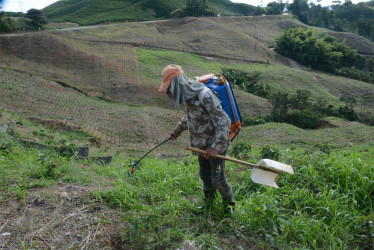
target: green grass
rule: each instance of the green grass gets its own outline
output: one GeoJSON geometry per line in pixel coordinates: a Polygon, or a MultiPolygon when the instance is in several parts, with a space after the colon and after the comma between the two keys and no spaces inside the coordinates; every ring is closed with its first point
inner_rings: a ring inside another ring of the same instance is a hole
{"type": "MultiPolygon", "coordinates": [[[[215,73],[221,71],[223,65],[217,61],[212,62],[201,56],[195,55],[194,54],[162,49],[151,49],[137,48],[136,50],[141,68],[141,76],[149,78],[154,78],[156,75],[160,77],[163,68],[170,64],[176,64],[182,66],[186,74],[196,73],[198,77],[203,72],[213,72],[215,73]]],[[[195,77],[192,74],[190,77],[191,78],[195,77]]]]}
{"type": "MultiPolygon", "coordinates": [[[[222,217],[222,208],[218,205],[204,214],[196,214],[195,206],[201,202],[201,184],[197,174],[197,162],[191,158],[181,161],[146,160],[140,169],[138,169],[133,177],[120,178],[115,181],[116,188],[96,193],[96,197],[107,204],[117,207],[125,212],[124,220],[129,222],[128,227],[124,228],[123,235],[124,240],[138,247],[146,245],[150,247],[173,247],[175,243],[187,239],[206,244],[209,239],[207,248],[224,247],[219,243],[222,237],[236,236],[244,241],[250,241],[249,235],[255,236],[261,239],[259,245],[263,244],[274,247],[315,248],[350,248],[367,246],[374,232],[372,221],[374,217],[372,194],[374,186],[374,172],[372,168],[373,161],[368,155],[352,151],[327,154],[319,152],[307,153],[301,150],[290,150],[282,152],[282,160],[294,166],[296,172],[294,176],[284,174],[278,182],[282,189],[272,189],[252,183],[250,179],[250,171],[237,170],[237,166],[228,164],[227,175],[232,184],[238,208],[231,219],[222,217]]],[[[259,156],[253,153],[253,160],[258,160],[259,156]]]]}
{"type": "MultiPolygon", "coordinates": [[[[78,23],[81,25],[88,25],[111,22],[128,21],[163,19],[170,17],[170,13],[178,9],[183,9],[186,5],[186,0],[172,0],[146,1],[140,2],[128,0],[124,1],[109,0],[104,2],[96,0],[83,0],[79,1],[75,0],[68,0],[66,1],[61,1],[50,5],[43,9],[47,17],[52,21],[61,22],[65,21],[78,23]]],[[[212,1],[209,3],[210,9],[211,9],[225,15],[241,15],[240,8],[241,5],[229,2],[230,1],[222,1],[218,4],[212,1]],[[231,9],[230,10],[226,9],[228,5],[231,9]]]]}
{"type": "MultiPolygon", "coordinates": [[[[374,161],[370,152],[374,150],[373,146],[366,152],[359,152],[355,148],[332,151],[328,154],[317,150],[305,151],[297,147],[291,150],[284,147],[279,148],[280,161],[292,165],[296,175],[282,174],[277,183],[282,188],[276,189],[253,183],[250,178],[251,171],[243,167],[227,162],[227,179],[232,185],[237,206],[231,218],[224,217],[219,197],[212,209],[199,213],[195,208],[203,202],[202,185],[198,175],[198,164],[195,156],[182,159],[166,160],[145,158],[132,176],[129,174],[130,166],[134,159],[121,157],[118,153],[112,164],[106,166],[89,163],[91,168],[85,168],[81,162],[56,155],[47,151],[27,150],[17,143],[10,137],[1,134],[0,171],[1,203],[14,199],[27,200],[29,190],[38,187],[47,187],[55,183],[72,183],[89,186],[101,182],[101,188],[90,191],[94,199],[122,212],[122,220],[126,223],[120,234],[125,245],[137,248],[176,248],[185,240],[190,240],[204,249],[218,248],[229,249],[225,242],[235,239],[236,245],[244,247],[249,245],[255,248],[270,248],[275,247],[309,249],[347,249],[373,247],[374,225],[373,193],[374,187],[374,161]]],[[[262,158],[257,147],[253,149],[249,156],[251,162],[255,163],[262,158]]]]}
{"type": "Polygon", "coordinates": [[[373,126],[360,125],[356,124],[351,126],[349,122],[337,119],[328,118],[331,124],[335,124],[340,127],[312,130],[306,130],[298,128],[289,124],[281,123],[267,123],[259,125],[244,127],[238,137],[238,140],[243,140],[251,145],[258,147],[264,144],[277,145],[284,147],[301,147],[307,150],[314,150],[314,147],[319,144],[328,144],[332,150],[336,149],[341,150],[350,149],[354,146],[358,151],[368,151],[372,150],[373,142],[372,138],[368,136],[374,132],[373,126]]]}

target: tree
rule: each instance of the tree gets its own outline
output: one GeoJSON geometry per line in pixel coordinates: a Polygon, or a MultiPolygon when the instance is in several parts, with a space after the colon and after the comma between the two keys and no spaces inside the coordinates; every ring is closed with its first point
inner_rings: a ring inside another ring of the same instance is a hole
{"type": "Polygon", "coordinates": [[[271,2],[267,4],[267,14],[271,15],[275,15],[280,14],[282,13],[285,6],[285,4],[281,3],[283,2],[278,3],[274,1],[275,2],[271,2]]]}
{"type": "Polygon", "coordinates": [[[309,100],[311,96],[311,92],[310,90],[302,89],[298,89],[296,92],[296,94],[290,98],[290,103],[292,108],[303,111],[304,110],[309,109],[311,106],[310,100],[309,100]]]}
{"type": "Polygon", "coordinates": [[[367,65],[368,69],[370,72],[374,72],[374,57],[369,57],[367,60],[367,65]]]}
{"type": "Polygon", "coordinates": [[[299,19],[301,22],[308,23],[308,17],[307,15],[309,7],[308,4],[308,0],[294,0],[292,4],[289,5],[288,9],[294,13],[299,19]]]}
{"type": "Polygon", "coordinates": [[[31,19],[36,26],[40,26],[44,24],[48,24],[49,22],[47,18],[41,10],[33,9],[29,9],[25,16],[25,17],[31,19]]]}
{"type": "Polygon", "coordinates": [[[207,9],[208,9],[208,7],[207,0],[187,0],[185,11],[187,16],[202,16],[210,14],[207,9]]]}
{"type": "Polygon", "coordinates": [[[359,55],[357,51],[353,50],[348,46],[343,43],[338,43],[334,37],[322,33],[318,33],[313,30],[305,30],[299,26],[295,28],[286,31],[277,38],[275,47],[276,51],[286,56],[294,59],[302,64],[315,69],[328,72],[333,72],[338,69],[344,67],[351,67],[353,66],[359,69],[365,68],[365,58],[359,55]]]}

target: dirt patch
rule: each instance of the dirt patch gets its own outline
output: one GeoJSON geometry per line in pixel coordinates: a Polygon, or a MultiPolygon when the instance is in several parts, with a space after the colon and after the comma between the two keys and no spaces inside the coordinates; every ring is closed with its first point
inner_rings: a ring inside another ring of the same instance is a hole
{"type": "Polygon", "coordinates": [[[319,129],[331,128],[340,127],[334,124],[330,122],[332,121],[326,120],[320,120],[318,125],[317,128],[318,129],[319,129]]]}
{"type": "Polygon", "coordinates": [[[110,209],[99,203],[90,201],[88,187],[68,185],[58,185],[47,188],[31,190],[27,202],[18,202],[12,200],[8,202],[0,204],[0,249],[22,249],[22,244],[31,249],[65,249],[69,248],[74,249],[124,249],[120,235],[123,224],[120,220],[120,215],[119,211],[110,209]]]}

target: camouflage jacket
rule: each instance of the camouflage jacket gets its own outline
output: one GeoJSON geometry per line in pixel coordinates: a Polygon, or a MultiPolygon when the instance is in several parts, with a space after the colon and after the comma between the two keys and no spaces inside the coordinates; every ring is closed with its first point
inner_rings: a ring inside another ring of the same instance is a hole
{"type": "Polygon", "coordinates": [[[213,102],[213,98],[217,98],[216,96],[212,97],[213,93],[210,89],[203,97],[203,104],[200,103],[198,95],[188,100],[187,101],[185,107],[186,114],[179,122],[175,129],[176,131],[181,132],[188,129],[190,136],[191,146],[204,150],[206,150],[211,147],[215,149],[219,152],[223,152],[227,149],[228,143],[228,139],[231,123],[230,119],[224,110],[223,110],[221,105],[214,107],[213,102]]]}

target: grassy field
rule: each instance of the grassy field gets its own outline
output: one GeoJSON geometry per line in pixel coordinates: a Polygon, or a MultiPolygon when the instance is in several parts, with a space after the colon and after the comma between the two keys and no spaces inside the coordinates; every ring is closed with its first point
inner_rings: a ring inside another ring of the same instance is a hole
{"type": "MultiPolygon", "coordinates": [[[[296,175],[283,174],[278,180],[279,189],[270,188],[253,183],[250,179],[251,170],[235,164],[227,163],[227,177],[232,185],[237,206],[231,217],[225,217],[219,199],[214,207],[201,213],[196,208],[202,201],[202,184],[198,176],[198,164],[194,156],[178,160],[145,159],[133,175],[129,174],[130,166],[134,159],[117,154],[111,165],[102,165],[91,162],[85,162],[61,156],[53,152],[26,149],[13,138],[1,133],[0,167],[1,207],[4,215],[0,219],[3,232],[9,232],[10,236],[1,240],[2,247],[11,248],[60,247],[68,246],[94,249],[106,246],[124,246],[132,248],[175,248],[187,243],[203,249],[217,248],[230,250],[234,244],[239,248],[287,248],[320,249],[324,248],[345,249],[373,247],[371,240],[374,234],[373,185],[374,172],[372,154],[374,149],[371,145],[366,153],[353,148],[328,152],[323,148],[307,151],[297,147],[288,148],[284,147],[278,148],[279,160],[292,165],[296,175]],[[18,208],[17,212],[8,209],[6,203],[18,208]]],[[[247,156],[252,163],[261,159],[261,151],[254,148],[247,156]]]]}

